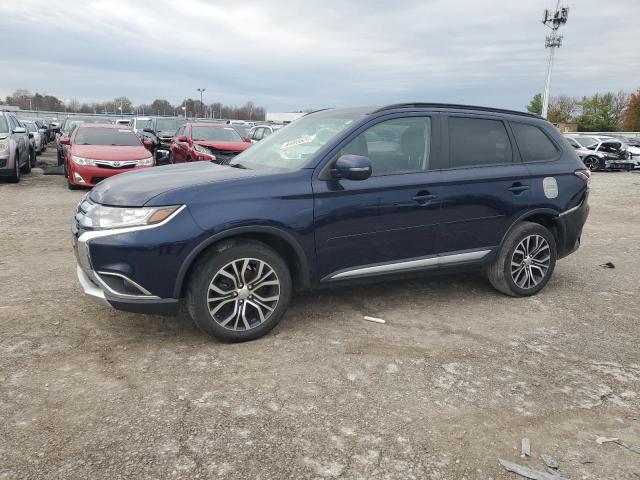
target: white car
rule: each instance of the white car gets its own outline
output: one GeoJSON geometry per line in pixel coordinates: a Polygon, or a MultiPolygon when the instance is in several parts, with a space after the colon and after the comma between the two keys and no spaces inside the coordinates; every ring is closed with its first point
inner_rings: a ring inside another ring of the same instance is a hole
{"type": "Polygon", "coordinates": [[[33,143],[35,150],[35,154],[38,155],[42,153],[45,147],[44,138],[38,127],[38,126],[35,122],[28,120],[21,120],[21,124],[27,129],[28,133],[33,135],[33,143]]]}
{"type": "Polygon", "coordinates": [[[590,170],[595,171],[609,169],[633,170],[637,164],[629,150],[628,145],[619,139],[609,136],[587,135],[565,135],[566,140],[576,149],[576,152],[590,170]]]}
{"type": "Polygon", "coordinates": [[[140,131],[141,131],[147,126],[151,119],[150,117],[134,117],[136,118],[132,118],[129,122],[129,125],[133,130],[136,134],[140,131]]]}

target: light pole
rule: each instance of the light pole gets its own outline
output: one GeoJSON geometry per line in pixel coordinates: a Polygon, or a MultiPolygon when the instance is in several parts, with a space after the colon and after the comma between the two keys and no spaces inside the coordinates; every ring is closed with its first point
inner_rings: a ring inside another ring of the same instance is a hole
{"type": "Polygon", "coordinates": [[[544,17],[542,23],[553,31],[550,35],[546,37],[545,47],[550,49],[547,68],[547,73],[544,92],[542,102],[542,108],[541,117],[547,118],[550,93],[550,84],[554,58],[555,49],[560,47],[562,42],[562,35],[557,34],[559,27],[567,22],[569,9],[568,7],[559,7],[560,0],[558,0],[555,12],[551,12],[545,8],[544,17]]]}
{"type": "Polygon", "coordinates": [[[197,88],[197,90],[200,94],[200,100],[201,114],[204,115],[203,98],[203,92],[207,89],[203,88],[197,88]]]}

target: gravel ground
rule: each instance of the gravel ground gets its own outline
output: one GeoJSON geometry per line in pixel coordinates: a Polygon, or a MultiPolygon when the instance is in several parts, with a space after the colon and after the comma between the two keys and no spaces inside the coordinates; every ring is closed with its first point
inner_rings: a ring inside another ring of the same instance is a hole
{"type": "MultiPolygon", "coordinates": [[[[38,168],[16,185],[0,184],[0,377],[0,478],[118,479],[123,478],[244,478],[481,479],[520,478],[499,466],[500,458],[544,471],[540,455],[548,452],[559,464],[561,474],[572,479],[640,479],[640,455],[614,443],[596,444],[597,436],[618,437],[629,444],[640,444],[640,304],[640,173],[598,173],[593,177],[590,215],[580,251],[559,262],[547,289],[533,298],[515,299],[497,294],[481,275],[458,275],[313,293],[297,297],[281,324],[268,337],[246,344],[226,345],[204,337],[185,314],[175,318],[134,315],[109,309],[85,299],[75,277],[75,264],[70,245],[69,222],[81,193],[66,190],[63,176],[44,176],[38,168]],[[531,439],[531,457],[520,458],[521,438],[531,439]],[[384,325],[363,321],[363,314],[387,319],[384,325]],[[599,266],[611,260],[615,270],[599,266]]],[[[44,158],[53,163],[55,151],[50,147],[44,158]]]]}

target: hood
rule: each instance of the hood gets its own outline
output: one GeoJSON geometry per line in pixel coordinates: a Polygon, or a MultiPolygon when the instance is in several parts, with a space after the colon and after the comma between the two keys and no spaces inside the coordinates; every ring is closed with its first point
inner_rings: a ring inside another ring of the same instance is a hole
{"type": "Polygon", "coordinates": [[[205,147],[212,148],[219,150],[238,151],[244,151],[252,145],[247,142],[240,142],[218,141],[194,141],[195,144],[201,145],[205,147]]]}
{"type": "Polygon", "coordinates": [[[90,199],[97,203],[114,206],[124,206],[137,207],[142,206],[155,197],[171,190],[255,176],[255,171],[218,165],[208,162],[195,162],[189,163],[163,166],[127,172],[113,176],[99,183],[90,193],[90,199]]]}
{"type": "Polygon", "coordinates": [[[121,146],[99,145],[81,145],[73,144],[71,150],[72,155],[99,160],[123,161],[124,160],[138,160],[149,157],[153,154],[142,145],[138,146],[121,146]]]}

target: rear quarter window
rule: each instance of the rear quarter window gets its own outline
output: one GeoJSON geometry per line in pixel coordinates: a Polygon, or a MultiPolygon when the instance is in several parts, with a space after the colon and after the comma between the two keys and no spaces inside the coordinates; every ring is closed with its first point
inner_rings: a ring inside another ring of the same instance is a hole
{"type": "Polygon", "coordinates": [[[522,157],[525,162],[530,162],[554,160],[558,156],[559,150],[544,132],[538,127],[534,125],[511,122],[511,126],[514,136],[522,157]]]}

